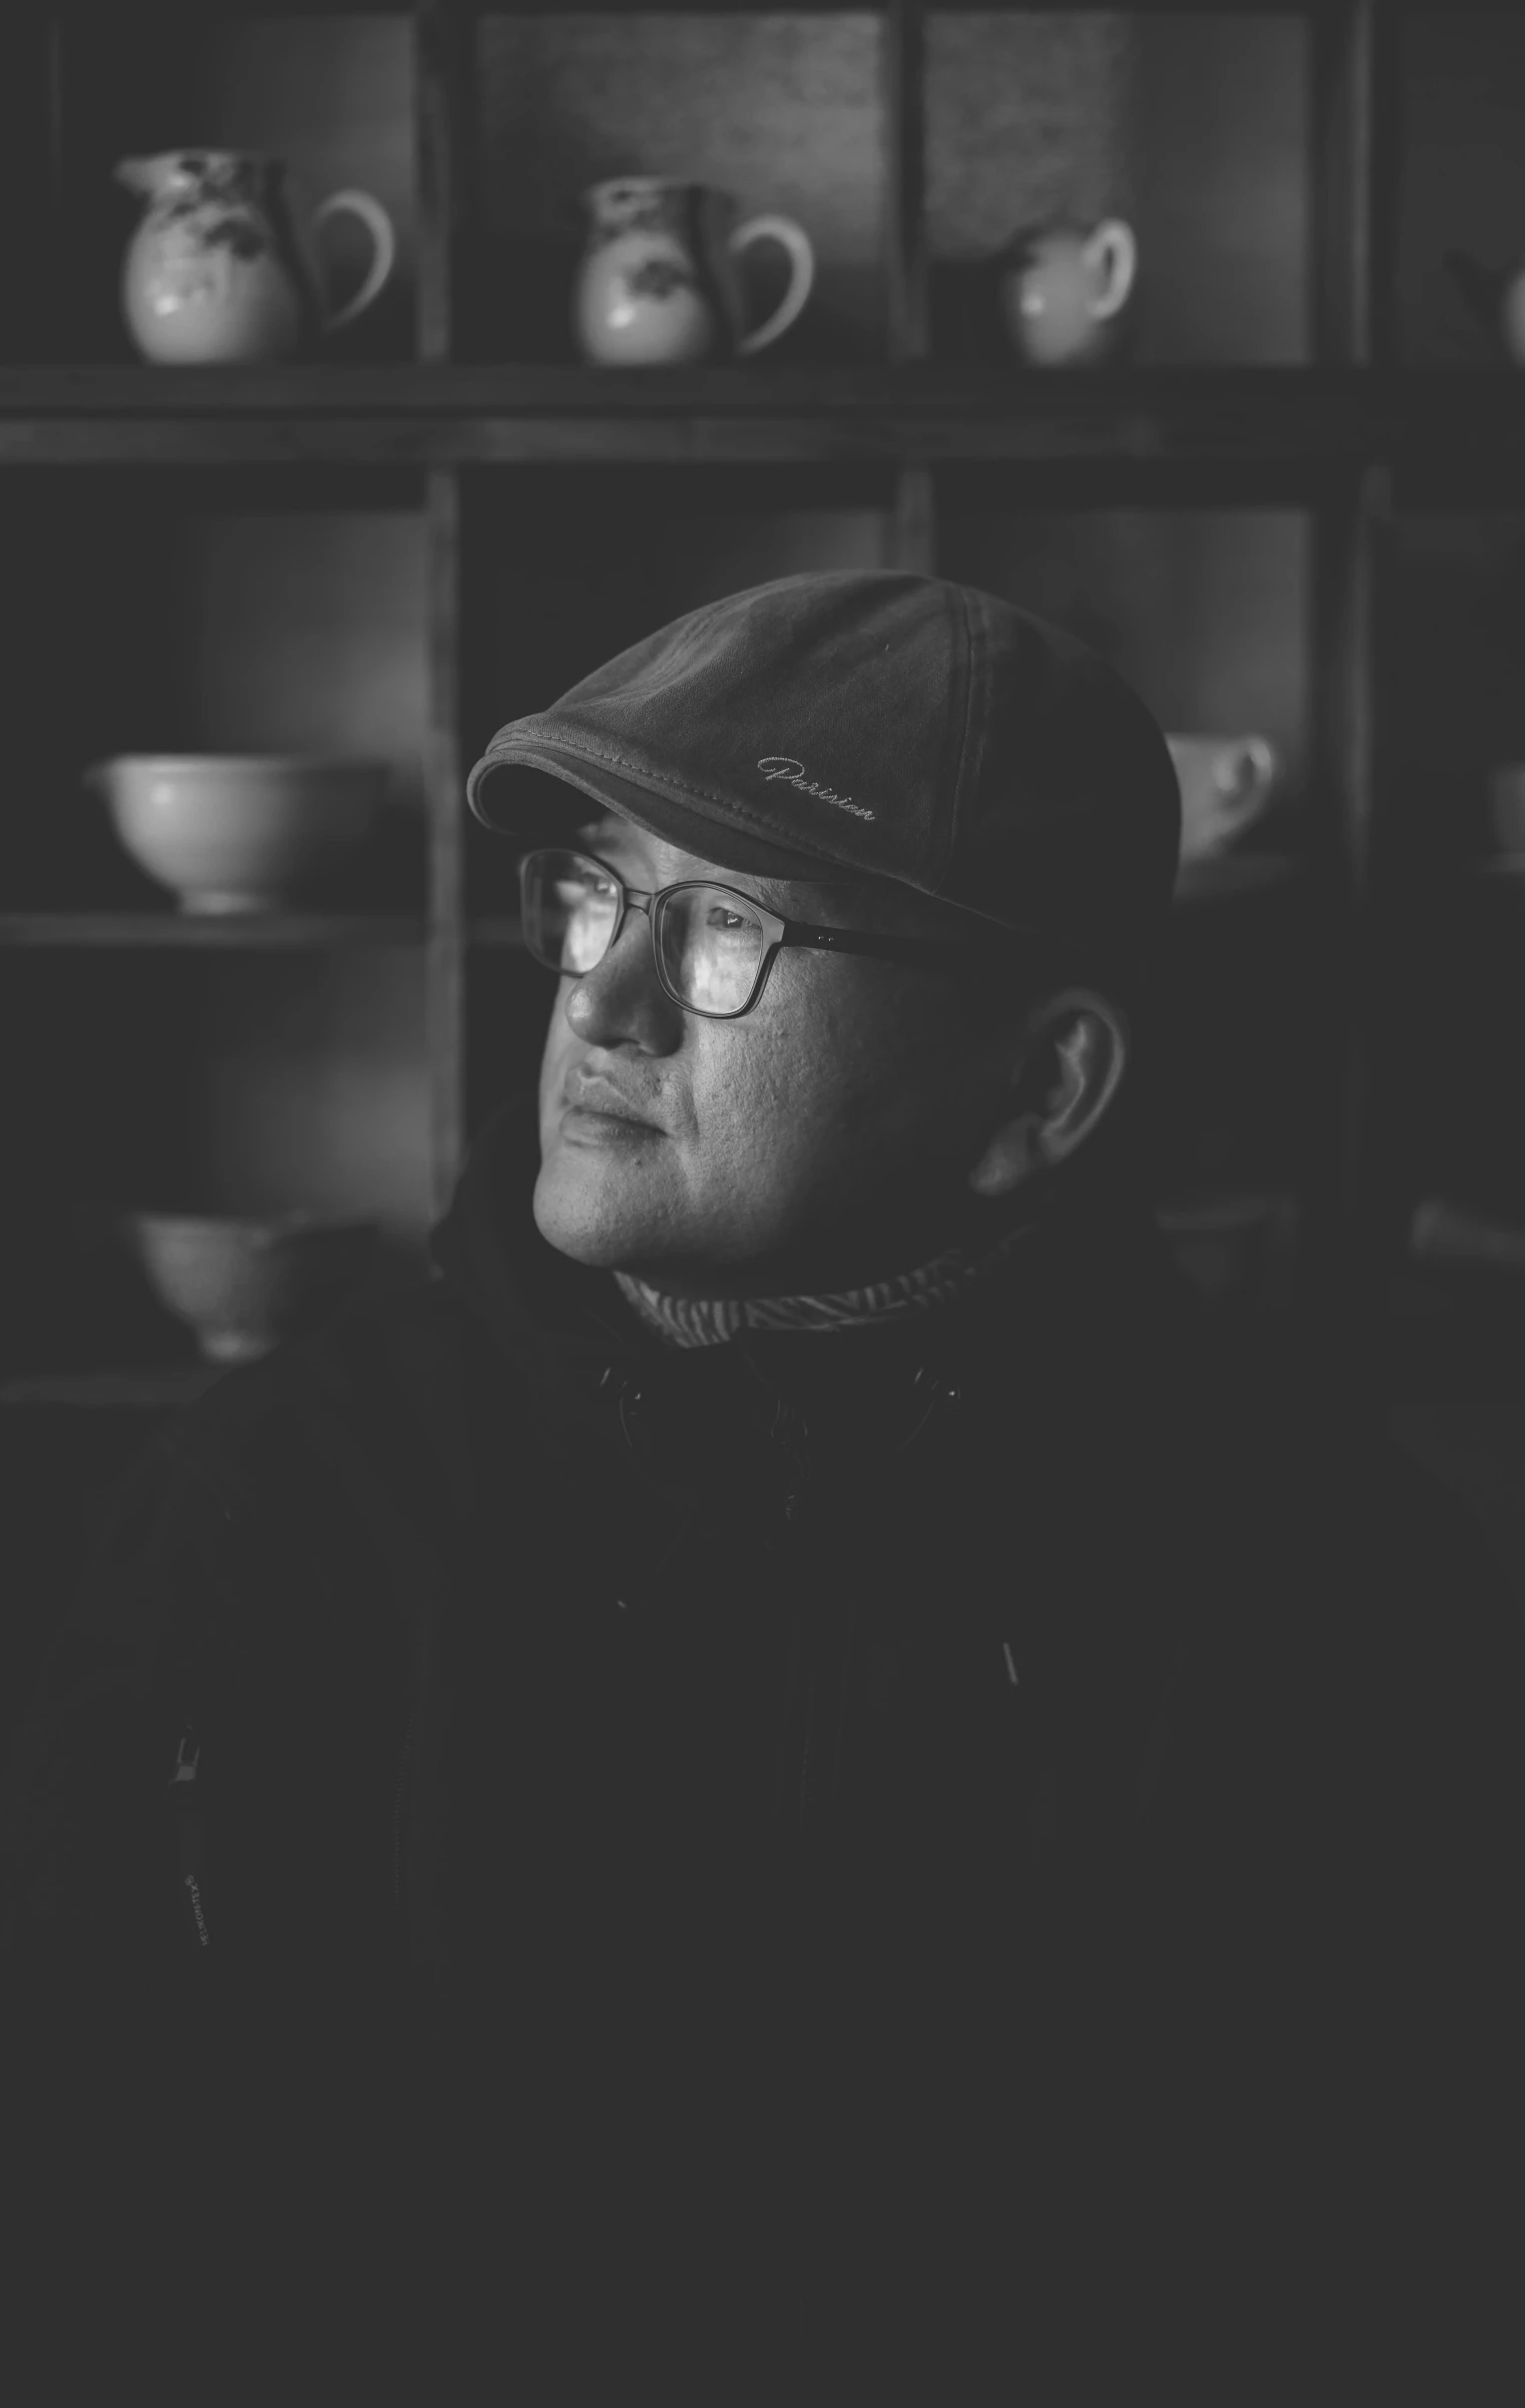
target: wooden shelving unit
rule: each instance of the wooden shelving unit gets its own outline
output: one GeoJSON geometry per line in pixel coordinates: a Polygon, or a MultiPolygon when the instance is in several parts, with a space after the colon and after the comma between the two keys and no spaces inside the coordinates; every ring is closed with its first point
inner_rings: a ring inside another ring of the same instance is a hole
{"type": "Polygon", "coordinates": [[[251,951],[415,944],[422,941],[426,927],[422,919],[381,914],[305,914],[282,912],[224,916],[83,912],[0,913],[0,948],[47,948],[251,951]]]}
{"type": "MultiPolygon", "coordinates": [[[[1133,369],[1045,375],[956,364],[932,356],[924,95],[930,6],[884,0],[882,44],[884,356],[880,361],[626,372],[470,359],[463,302],[478,206],[470,143],[475,8],[428,0],[410,9],[352,11],[410,23],[415,358],[257,370],[167,371],[87,356],[77,328],[38,334],[53,355],[0,365],[0,485],[48,499],[104,475],[318,477],[336,508],[364,477],[400,479],[424,525],[426,893],[420,910],[199,921],[149,911],[9,909],[0,918],[0,952],[293,951],[418,945],[425,962],[432,1196],[444,1204],[467,1141],[468,959],[513,954],[512,915],[471,899],[461,786],[470,748],[462,667],[470,640],[472,523],[482,475],[546,470],[775,470],[882,480],[891,563],[939,566],[944,472],[986,471],[1036,506],[1272,507],[1306,511],[1313,532],[1308,631],[1311,825],[1303,856],[1250,855],[1183,876],[1179,901],[1194,926],[1216,908],[1314,891],[1338,925],[1345,969],[1339,1111],[1308,1199],[1309,1265],[1315,1288],[1357,1323],[1376,1301],[1389,1169],[1373,1103],[1372,1048],[1381,1042],[1377,929],[1385,908],[1378,855],[1377,590],[1395,515],[1410,492],[1459,509],[1525,501],[1525,383],[1505,368],[1467,373],[1402,367],[1392,325],[1399,155],[1396,58],[1405,10],[1393,0],[1336,0],[1299,10],[1309,26],[1312,357],[1306,366],[1133,369]]],[[[102,25],[170,23],[172,11],[33,6],[15,11],[17,54],[35,66],[58,224],[70,197],[70,77],[102,25]]],[[[0,1402],[39,1402],[55,1394],[132,1403],[179,1393],[175,1376],[118,1372],[90,1381],[8,1378],[0,1402]]],[[[282,0],[285,18],[345,15],[343,6],[282,0]]],[[[601,0],[607,15],[640,14],[627,0],[601,0]]],[[[201,21],[246,13],[222,0],[201,21]]],[[[690,1],[690,14],[743,13],[690,1]]]]}

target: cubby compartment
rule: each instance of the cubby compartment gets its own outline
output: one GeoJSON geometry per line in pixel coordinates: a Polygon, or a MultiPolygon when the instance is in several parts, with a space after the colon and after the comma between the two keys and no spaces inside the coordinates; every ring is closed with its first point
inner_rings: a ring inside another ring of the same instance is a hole
{"type": "Polygon", "coordinates": [[[1431,4],[1395,11],[1395,99],[1401,127],[1401,151],[1394,162],[1399,196],[1393,304],[1395,349],[1400,361],[1418,366],[1497,367],[1525,360],[1525,296],[1521,301],[1516,349],[1511,354],[1502,337],[1499,309],[1506,280],[1525,269],[1525,18],[1515,8],[1459,9],[1431,4]]]}
{"type": "Polygon", "coordinates": [[[312,754],[362,757],[384,765],[382,800],[372,831],[354,853],[302,891],[305,908],[421,915],[424,908],[422,762],[425,716],[424,524],[418,478],[351,478],[344,487],[308,474],[97,469],[0,484],[0,585],[14,648],[8,739],[12,803],[0,822],[0,913],[175,913],[177,899],[122,848],[100,797],[82,782],[92,764],[124,754],[312,754]]]}
{"type": "Polygon", "coordinates": [[[1309,355],[1311,185],[1308,20],[1303,14],[936,8],[927,16],[925,62],[926,241],[934,355],[1016,365],[1022,358],[999,304],[1000,257],[1020,233],[1061,220],[1086,231],[1120,218],[1136,240],[1138,266],[1105,366],[1303,364],[1309,355]]]}
{"type": "MultiPolygon", "coordinates": [[[[484,11],[474,29],[470,166],[476,224],[461,251],[465,356],[521,362],[581,360],[572,330],[572,297],[587,230],[582,194],[609,178],[652,176],[704,184],[732,195],[739,221],[782,213],[803,228],[815,253],[815,284],[801,317],[760,359],[801,363],[884,361],[887,343],[885,240],[889,202],[884,69],[885,17],[876,10],[606,12],[571,6],[523,12],[484,11]]],[[[760,325],[786,289],[784,255],[771,243],[749,251],[743,264],[749,327],[760,325]]]]}
{"type": "Polygon", "coordinates": [[[1169,734],[1258,734],[1273,744],[1282,766],[1266,814],[1238,843],[1294,847],[1308,793],[1310,522],[1306,510],[1084,501],[1081,480],[983,466],[944,470],[938,478],[939,572],[991,591],[1068,629],[1130,680],[1169,734]]]}
{"type": "MultiPolygon", "coordinates": [[[[1496,773],[1513,765],[1525,772],[1525,492],[1515,492],[1504,507],[1420,507],[1413,501],[1396,514],[1387,542],[1381,586],[1381,668],[1387,699],[1381,726],[1382,805],[1377,863],[1389,887],[1433,889],[1435,883],[1498,866],[1508,850],[1492,822],[1489,791],[1496,773]]],[[[1524,799],[1516,850],[1525,854],[1524,799]]]]}
{"type": "Polygon", "coordinates": [[[1168,934],[1158,980],[1153,1120],[1160,1207],[1191,1222],[1256,1223],[1262,1234],[1305,1235],[1331,1208],[1329,1162],[1337,1156],[1347,992],[1342,948],[1348,933],[1327,897],[1309,881],[1284,889],[1270,888],[1207,907],[1176,908],[1168,934]]]}
{"type": "Polygon", "coordinates": [[[1319,788],[1310,743],[1312,524],[1305,510],[1192,506],[1064,506],[1053,479],[964,467],[939,476],[939,568],[1068,629],[1122,672],[1171,736],[1265,739],[1277,759],[1277,780],[1261,816],[1217,852],[1183,867],[1159,984],[1153,1139],[1162,1211],[1189,1268],[1223,1259],[1221,1291],[1283,1300],[1299,1242],[1329,1204],[1323,1162],[1336,1120],[1342,984],[1337,968],[1344,931],[1318,873],[1328,840],[1318,823],[1338,802],[1319,788]]]}
{"type": "Polygon", "coordinates": [[[88,1370],[196,1363],[195,1339],[157,1300],[123,1239],[121,1219],[134,1212],[268,1219],[299,1213],[326,1220],[375,1219],[381,1230],[377,1275],[405,1275],[418,1259],[430,1205],[429,1109],[421,949],[378,949],[361,953],[11,952],[0,955],[10,1171],[0,1214],[0,1270],[8,1372],[88,1370]]]}
{"type": "MultiPolygon", "coordinates": [[[[52,124],[51,195],[61,225],[49,295],[47,355],[97,363],[140,359],[123,318],[120,289],[124,257],[142,206],[115,178],[119,161],[175,151],[253,151],[282,162],[291,217],[300,241],[310,240],[312,211],[332,194],[357,187],[381,203],[394,230],[396,265],[375,304],[351,325],[320,336],[302,358],[311,362],[405,361],[416,356],[417,232],[413,23],[406,9],[365,14],[344,9],[259,14],[216,8],[196,11],[112,10],[60,11],[48,44],[27,53],[27,66],[41,77],[26,112],[34,123],[52,124]]],[[[367,237],[354,219],[334,217],[313,238],[323,295],[340,306],[359,289],[371,256],[367,237]]]]}
{"type": "Polygon", "coordinates": [[[1377,893],[1381,1015],[1387,1032],[1379,1091],[1391,1248],[1424,1251],[1438,1205],[1440,1245],[1473,1215],[1482,1223],[1476,1259],[1487,1262],[1489,1227],[1517,1230],[1525,1249],[1525,1109],[1518,1072],[1521,1027],[1525,1024],[1525,705],[1518,664],[1525,637],[1525,509],[1409,509],[1391,529],[1383,588],[1381,675],[1390,699],[1383,723],[1377,893]]]}

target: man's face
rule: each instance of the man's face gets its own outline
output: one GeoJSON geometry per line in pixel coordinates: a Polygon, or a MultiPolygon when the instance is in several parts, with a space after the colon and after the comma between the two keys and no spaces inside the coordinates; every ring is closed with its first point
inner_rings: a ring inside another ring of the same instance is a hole
{"type": "MultiPolygon", "coordinates": [[[[533,1200],[536,1224],[551,1245],[587,1265],[626,1269],[678,1293],[777,1292],[868,1279],[911,1263],[947,1240],[952,1219],[968,1202],[967,1173],[1003,1091],[1000,1049],[978,1044],[948,982],[916,967],[782,947],[753,1011],[732,1021],[704,1019],[673,1004],[657,982],[647,914],[631,909],[611,951],[580,979],[561,979],[544,1048],[539,1093],[541,1168],[533,1200]]],[[[615,816],[588,823],[575,841],[633,888],[651,893],[682,879],[716,879],[797,921],[860,926],[842,891],[758,879],[681,851],[615,816]]]]}

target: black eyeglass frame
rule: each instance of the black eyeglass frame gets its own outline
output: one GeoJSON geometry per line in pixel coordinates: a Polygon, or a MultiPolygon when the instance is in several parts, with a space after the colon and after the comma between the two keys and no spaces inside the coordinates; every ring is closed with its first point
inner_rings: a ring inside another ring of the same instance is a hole
{"type": "MultiPolygon", "coordinates": [[[[713,880],[683,880],[653,892],[628,888],[611,868],[596,857],[565,847],[534,847],[517,862],[522,920],[527,919],[526,875],[530,861],[550,854],[592,867],[613,884],[618,898],[616,917],[598,967],[615,948],[631,906],[646,913],[654,965],[661,990],[681,1009],[702,1018],[735,1019],[750,1013],[759,1002],[777,952],[785,945],[871,957],[942,970],[952,977],[978,975],[1001,940],[995,937],[985,946],[976,936],[972,945],[835,928],[785,920],[752,896],[713,880]],[[764,943],[753,988],[745,1004],[730,1012],[706,1012],[675,993],[665,977],[657,935],[657,914],[671,896],[699,888],[732,898],[763,925],[764,943]]],[[[541,963],[558,975],[576,979],[588,974],[541,963]]]]}

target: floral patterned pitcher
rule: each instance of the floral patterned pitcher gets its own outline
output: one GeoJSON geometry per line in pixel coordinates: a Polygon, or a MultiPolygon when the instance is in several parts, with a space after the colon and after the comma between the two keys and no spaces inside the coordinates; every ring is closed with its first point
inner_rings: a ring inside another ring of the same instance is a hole
{"type": "Polygon", "coordinates": [[[773,213],[735,224],[736,205],[730,195],[700,184],[649,177],[623,177],[592,187],[584,196],[590,230],[573,297],[573,327],[586,358],[606,366],[693,363],[718,355],[747,358],[775,342],[798,318],[812,290],[816,266],[810,240],[796,222],[773,213]],[[784,300],[764,324],[746,333],[738,261],[751,244],[767,239],[778,241],[790,256],[791,278],[784,300]]]}
{"type": "Polygon", "coordinates": [[[287,207],[282,163],[257,154],[213,151],[180,151],[120,162],[117,180],[146,199],[146,212],[125,256],[121,301],[129,330],[143,357],[160,364],[228,364],[273,361],[312,348],[318,336],[353,322],[376,301],[390,277],[395,259],[395,233],[385,209],[369,194],[351,189],[331,194],[311,213],[313,229],[344,211],[361,218],[373,240],[372,264],[357,294],[337,311],[327,305],[311,260],[298,239],[287,207]]]}

